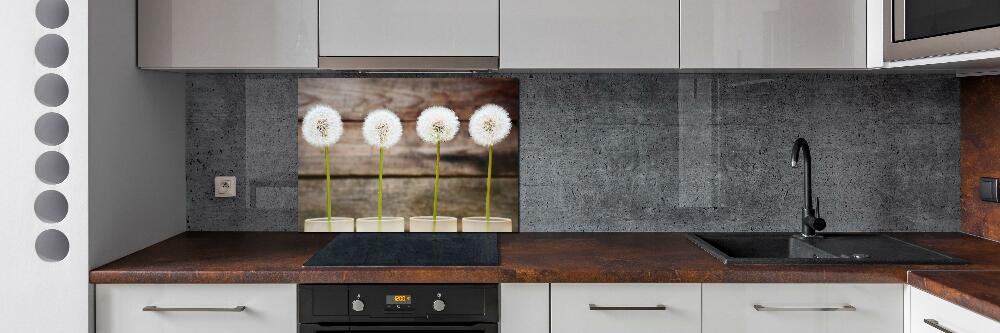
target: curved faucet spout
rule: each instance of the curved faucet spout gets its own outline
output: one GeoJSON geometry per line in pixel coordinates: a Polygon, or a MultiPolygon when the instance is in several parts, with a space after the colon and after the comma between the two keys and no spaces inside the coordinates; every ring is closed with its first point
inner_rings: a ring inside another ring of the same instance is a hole
{"type": "Polygon", "coordinates": [[[791,164],[793,168],[797,168],[804,163],[803,180],[803,196],[802,219],[802,236],[807,237],[814,237],[817,230],[823,230],[826,226],[825,221],[821,218],[817,217],[812,202],[811,157],[809,146],[807,142],[804,138],[797,138],[793,145],[791,164]],[[802,163],[799,163],[800,155],[801,151],[802,163]]]}
{"type": "Polygon", "coordinates": [[[811,163],[811,156],[809,146],[807,142],[804,138],[799,138],[794,141],[792,152],[791,164],[793,168],[797,168],[800,164],[798,163],[800,151],[802,151],[804,156],[805,162],[807,166],[811,163]]]}
{"type": "Polygon", "coordinates": [[[809,214],[807,213],[812,210],[812,193],[811,170],[811,157],[809,145],[804,138],[797,138],[793,145],[791,162],[793,168],[798,168],[800,164],[799,162],[800,150],[802,153],[802,157],[805,168],[803,175],[803,193],[804,203],[803,207],[804,211],[804,216],[809,214]]]}

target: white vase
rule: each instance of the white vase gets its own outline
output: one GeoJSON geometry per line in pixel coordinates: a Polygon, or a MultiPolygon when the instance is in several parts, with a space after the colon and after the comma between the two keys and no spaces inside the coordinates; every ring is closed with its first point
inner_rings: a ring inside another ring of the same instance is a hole
{"type": "Polygon", "coordinates": [[[328,220],[325,216],[322,218],[311,218],[304,221],[303,230],[305,232],[354,232],[355,228],[355,219],[347,217],[333,217],[328,220]]]}
{"type": "Polygon", "coordinates": [[[356,232],[405,232],[405,219],[402,217],[381,217],[381,230],[379,230],[379,217],[366,217],[357,219],[356,224],[356,232]]]}
{"type": "Polygon", "coordinates": [[[458,221],[456,217],[440,216],[437,217],[437,221],[435,225],[433,216],[418,216],[409,218],[408,225],[408,232],[458,232],[458,221]]]}
{"type": "Polygon", "coordinates": [[[496,217],[491,216],[489,220],[489,225],[487,230],[487,222],[486,217],[468,217],[462,218],[462,232],[512,232],[513,228],[512,220],[508,218],[496,217]]]}

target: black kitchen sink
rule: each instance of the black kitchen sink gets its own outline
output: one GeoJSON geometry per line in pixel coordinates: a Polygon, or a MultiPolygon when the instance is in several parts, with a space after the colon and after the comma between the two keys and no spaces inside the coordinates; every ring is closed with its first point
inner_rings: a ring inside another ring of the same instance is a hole
{"type": "Polygon", "coordinates": [[[820,237],[808,238],[797,237],[798,234],[788,233],[689,233],[688,238],[697,245],[727,265],[732,264],[966,264],[964,260],[909,243],[883,234],[845,233],[824,234],[820,237]]]}

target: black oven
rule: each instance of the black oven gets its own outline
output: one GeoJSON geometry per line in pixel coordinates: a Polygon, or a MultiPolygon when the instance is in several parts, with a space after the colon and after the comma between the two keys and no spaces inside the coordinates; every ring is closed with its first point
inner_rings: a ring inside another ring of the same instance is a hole
{"type": "Polygon", "coordinates": [[[300,333],[336,332],[364,332],[375,333],[410,332],[497,333],[499,318],[499,298],[497,284],[438,285],[434,284],[408,285],[380,285],[306,284],[298,286],[298,316],[300,333]]]}
{"type": "Polygon", "coordinates": [[[891,61],[896,61],[1000,49],[1000,1],[996,0],[883,0],[884,19],[885,59],[891,61]]]}

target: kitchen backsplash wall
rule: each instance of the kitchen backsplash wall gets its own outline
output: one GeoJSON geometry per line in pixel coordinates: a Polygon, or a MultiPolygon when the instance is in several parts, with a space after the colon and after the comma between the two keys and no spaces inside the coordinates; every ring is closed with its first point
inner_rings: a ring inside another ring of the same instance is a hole
{"type": "Polygon", "coordinates": [[[961,208],[961,231],[1000,242],[1000,204],[981,200],[979,189],[980,177],[1000,178],[1000,166],[995,162],[1000,153],[1000,92],[1000,76],[982,76],[961,78],[961,112],[963,119],[961,134],[961,208]]]}
{"type": "MultiPolygon", "coordinates": [[[[820,198],[820,213],[829,223],[828,231],[957,231],[959,227],[959,80],[950,75],[906,75],[837,73],[761,74],[557,74],[485,75],[517,77],[521,82],[520,193],[520,231],[798,231],[802,192],[802,170],[790,168],[791,144],[797,136],[808,139],[812,149],[815,194],[820,198]]],[[[297,187],[296,118],[298,77],[319,75],[273,74],[192,74],[187,77],[188,138],[187,147],[188,229],[296,231],[297,187]],[[212,178],[222,175],[237,176],[237,198],[213,198],[212,178]]]]}

